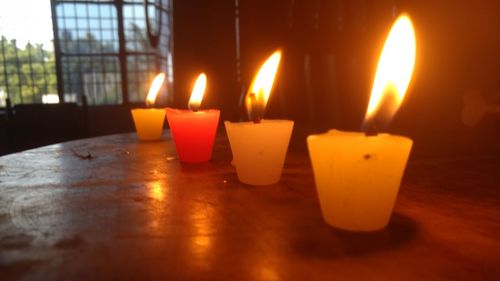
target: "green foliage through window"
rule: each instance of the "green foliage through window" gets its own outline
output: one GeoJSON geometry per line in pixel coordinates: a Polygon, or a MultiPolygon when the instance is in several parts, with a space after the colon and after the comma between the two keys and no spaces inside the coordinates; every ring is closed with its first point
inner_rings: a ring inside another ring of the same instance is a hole
{"type": "Polygon", "coordinates": [[[30,43],[23,47],[17,46],[16,41],[7,39],[2,35],[0,45],[0,106],[5,106],[5,98],[9,97],[13,104],[24,103],[42,103],[42,95],[51,94],[57,94],[57,78],[55,72],[55,61],[54,52],[44,49],[41,44],[37,44],[33,45],[30,43]]]}

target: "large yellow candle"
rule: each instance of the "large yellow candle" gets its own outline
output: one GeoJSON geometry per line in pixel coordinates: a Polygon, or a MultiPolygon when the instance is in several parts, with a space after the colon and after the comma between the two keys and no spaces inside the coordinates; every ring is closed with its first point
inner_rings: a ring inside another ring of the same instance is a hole
{"type": "Polygon", "coordinates": [[[332,130],[324,134],[309,136],[307,140],[314,173],[317,190],[324,219],[330,225],[344,229],[359,231],[377,230],[388,224],[397,195],[402,177],[412,145],[412,140],[405,137],[382,134],[375,136],[367,136],[363,133],[344,132],[332,130]]]}
{"type": "MultiPolygon", "coordinates": [[[[399,188],[412,145],[412,140],[408,138],[386,134],[347,132],[332,130],[324,134],[308,136],[307,141],[320,203],[323,216],[326,222],[334,227],[354,231],[372,231],[381,229],[388,224],[397,196],[399,188]]],[[[394,24],[385,43],[379,62],[365,121],[369,130],[371,126],[377,124],[378,116],[391,117],[396,112],[406,93],[414,67],[416,49],[414,32],[410,19],[406,16],[401,16],[394,24]]]]}
{"type": "MultiPolygon", "coordinates": [[[[132,109],[131,112],[133,119],[135,127],[139,140],[144,141],[150,141],[159,140],[161,136],[163,130],[163,126],[165,118],[165,109],[145,108],[140,108],[138,109],[132,109]]],[[[165,78],[165,74],[160,72],[155,78],[152,83],[150,88],[146,99],[146,103],[148,107],[153,105],[156,99],[157,93],[158,93],[165,78]]]]}

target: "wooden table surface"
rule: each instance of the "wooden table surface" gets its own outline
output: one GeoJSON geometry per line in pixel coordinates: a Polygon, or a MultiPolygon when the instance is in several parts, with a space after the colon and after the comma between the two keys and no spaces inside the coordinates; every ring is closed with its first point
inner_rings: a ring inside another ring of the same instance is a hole
{"type": "Polygon", "coordinates": [[[500,153],[471,157],[411,157],[391,221],[387,229],[374,233],[356,234],[339,231],[329,227],[322,220],[308,156],[304,151],[290,149],[281,182],[273,186],[253,187],[239,183],[230,162],[230,151],[223,135],[218,138],[212,162],[200,165],[182,165],[175,157],[175,145],[165,137],[162,141],[139,143],[132,133],[76,141],[53,145],[0,157],[0,280],[347,280],[500,280],[500,153]],[[90,152],[92,159],[84,158],[90,152]]]}

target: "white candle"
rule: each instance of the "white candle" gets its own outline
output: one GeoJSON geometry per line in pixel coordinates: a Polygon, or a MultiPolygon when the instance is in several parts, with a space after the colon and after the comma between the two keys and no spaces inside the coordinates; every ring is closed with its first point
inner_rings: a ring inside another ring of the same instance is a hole
{"type": "Polygon", "coordinates": [[[264,120],[262,119],[268,99],[270,95],[278,68],[281,57],[281,51],[275,51],[262,66],[254,79],[246,97],[245,102],[251,122],[244,122],[234,123],[226,121],[225,126],[228,136],[233,156],[233,162],[235,166],[238,178],[243,183],[253,185],[270,185],[278,182],[281,175],[291,134],[293,129],[293,121],[287,120],[264,120]]]}
{"type": "Polygon", "coordinates": [[[225,126],[228,136],[233,156],[233,160],[239,181],[252,185],[267,185],[277,183],[280,178],[284,164],[290,138],[293,128],[293,121],[287,120],[262,120],[258,125],[251,122],[241,122],[233,123],[226,121],[225,126]]]}

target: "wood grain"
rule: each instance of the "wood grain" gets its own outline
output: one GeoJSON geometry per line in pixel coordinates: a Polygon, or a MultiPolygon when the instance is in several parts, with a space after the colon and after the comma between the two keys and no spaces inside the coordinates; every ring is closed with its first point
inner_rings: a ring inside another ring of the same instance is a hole
{"type": "Polygon", "coordinates": [[[280,184],[262,187],[253,187],[239,183],[230,164],[231,156],[224,136],[218,137],[212,162],[199,165],[183,165],[175,157],[175,147],[166,137],[160,142],[137,142],[134,133],[74,141],[0,157],[0,280],[309,280],[500,280],[500,154],[478,154],[466,157],[430,156],[411,158],[390,224],[385,230],[374,233],[349,233],[330,228],[322,220],[307,152],[291,147],[280,184]],[[75,151],[92,154],[90,160],[75,156],[75,151]]]}

